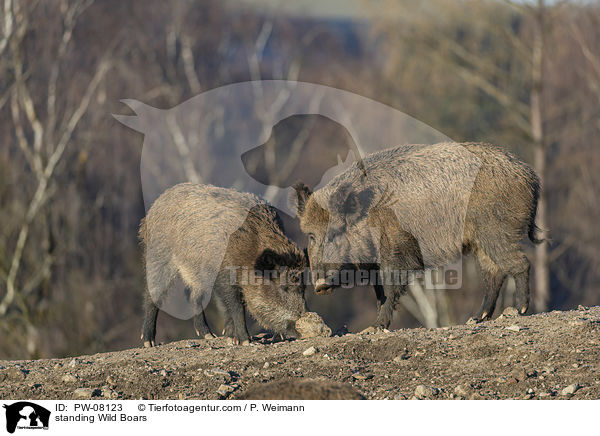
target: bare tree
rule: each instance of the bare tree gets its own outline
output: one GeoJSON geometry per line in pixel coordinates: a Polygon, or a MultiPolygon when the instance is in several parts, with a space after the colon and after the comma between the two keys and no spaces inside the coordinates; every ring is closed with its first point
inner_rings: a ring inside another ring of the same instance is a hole
{"type": "Polygon", "coordinates": [[[91,4],[92,0],[61,1],[60,8],[62,30],[47,80],[45,93],[32,91],[31,72],[24,69],[27,64],[26,38],[32,30],[32,20],[37,4],[26,2],[11,2],[7,0],[3,11],[4,37],[0,44],[0,51],[6,51],[4,68],[12,72],[14,80],[10,93],[10,111],[14,128],[15,139],[34,176],[36,188],[27,202],[15,243],[9,255],[9,265],[7,273],[1,275],[5,291],[0,302],[0,316],[4,316],[16,303],[20,310],[27,328],[29,340],[28,348],[33,355],[35,348],[34,339],[36,330],[30,319],[30,309],[26,301],[27,294],[36,288],[43,278],[47,276],[53,260],[51,254],[46,252],[37,272],[28,282],[18,276],[23,262],[23,253],[34,221],[53,194],[52,181],[56,174],[57,167],[71,142],[74,132],[86,112],[95,93],[110,67],[110,61],[105,58],[100,60],[84,91],[79,100],[68,107],[59,108],[57,96],[57,82],[70,45],[78,18],[91,4]]]}
{"type": "MultiPolygon", "coordinates": [[[[455,73],[466,85],[478,90],[494,101],[502,109],[516,136],[526,138],[532,152],[534,168],[544,187],[546,175],[546,139],[544,133],[544,116],[543,91],[546,48],[544,44],[546,28],[553,17],[553,11],[548,9],[543,0],[536,0],[535,4],[524,2],[515,3],[507,0],[503,2],[479,3],[470,1],[469,18],[459,18],[463,13],[452,6],[438,2],[428,7],[423,6],[426,18],[417,17],[414,5],[402,4],[406,19],[399,28],[400,38],[422,48],[421,53],[437,66],[442,66],[455,73]],[[478,53],[480,40],[497,43],[501,48],[488,47],[486,53],[478,53]],[[523,99],[523,89],[528,89],[528,100],[523,99]],[[528,80],[522,80],[522,72],[530,75],[528,80]],[[515,26],[514,21],[528,25],[524,31],[522,24],[515,26]],[[435,13],[442,16],[434,18],[427,13],[435,13]],[[504,66],[509,62],[513,64],[510,69],[504,66]],[[520,81],[518,88],[514,81],[520,81]],[[441,9],[447,13],[440,14],[441,9]]],[[[550,297],[548,242],[543,242],[535,247],[534,276],[534,307],[537,312],[547,310],[550,297]]],[[[542,188],[538,204],[537,224],[541,231],[539,237],[547,238],[546,193],[542,188]]],[[[394,32],[384,23],[380,32],[394,32]]]]}

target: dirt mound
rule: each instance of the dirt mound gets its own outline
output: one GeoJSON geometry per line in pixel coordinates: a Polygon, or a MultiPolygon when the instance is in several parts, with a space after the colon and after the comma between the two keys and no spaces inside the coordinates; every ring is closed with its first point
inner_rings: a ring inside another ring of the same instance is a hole
{"type": "Polygon", "coordinates": [[[424,328],[365,334],[349,334],[339,337],[277,342],[263,335],[247,347],[231,346],[225,338],[180,341],[148,349],[141,348],[72,358],[29,361],[0,361],[0,397],[38,399],[206,399],[239,398],[251,392],[260,392],[262,384],[277,382],[289,384],[296,380],[304,387],[302,380],[327,380],[369,399],[448,399],[452,398],[483,399],[568,399],[600,399],[600,307],[580,308],[576,311],[547,313],[520,317],[508,310],[496,320],[474,325],[464,325],[435,329],[424,328]]]}

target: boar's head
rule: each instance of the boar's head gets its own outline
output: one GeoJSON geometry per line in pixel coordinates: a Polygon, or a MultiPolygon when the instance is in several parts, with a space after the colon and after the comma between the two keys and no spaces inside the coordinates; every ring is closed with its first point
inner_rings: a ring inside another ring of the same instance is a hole
{"type": "Polygon", "coordinates": [[[360,269],[369,270],[379,262],[379,230],[373,227],[369,219],[370,213],[376,205],[376,192],[372,187],[360,184],[344,183],[338,185],[325,197],[321,196],[318,201],[309,188],[301,182],[293,186],[296,191],[298,212],[301,228],[308,238],[308,256],[316,294],[327,294],[337,287],[346,285],[352,287],[355,283],[355,272],[360,269]]]}
{"type": "Polygon", "coordinates": [[[245,286],[245,298],[248,308],[259,323],[277,333],[284,334],[289,337],[298,337],[299,335],[295,328],[296,321],[307,311],[304,297],[305,283],[304,276],[306,268],[306,261],[303,253],[297,249],[283,253],[279,253],[267,248],[256,260],[254,268],[255,275],[252,281],[245,286]]]}

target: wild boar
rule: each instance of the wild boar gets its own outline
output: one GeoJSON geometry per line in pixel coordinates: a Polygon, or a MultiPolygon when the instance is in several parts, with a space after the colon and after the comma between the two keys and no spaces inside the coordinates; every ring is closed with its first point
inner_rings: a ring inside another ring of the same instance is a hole
{"type": "Polygon", "coordinates": [[[516,283],[516,304],[521,314],[526,313],[529,302],[529,263],[519,243],[527,234],[532,242],[537,243],[535,220],[540,185],[538,178],[532,169],[509,154],[493,146],[474,143],[440,143],[433,145],[410,145],[395,147],[368,155],[363,160],[363,169],[355,164],[314,193],[303,182],[295,185],[301,229],[308,235],[308,255],[317,294],[329,293],[340,284],[340,274],[358,270],[376,273],[370,283],[374,285],[378,301],[378,313],[374,328],[388,328],[399,296],[406,290],[406,283],[396,280],[384,280],[384,271],[420,271],[450,264],[467,252],[474,253],[484,280],[484,298],[476,320],[485,320],[492,316],[501,286],[507,275],[512,275],[516,283]]]}
{"type": "Polygon", "coordinates": [[[353,388],[350,384],[345,384],[334,382],[327,380],[301,379],[285,379],[262,384],[254,385],[237,397],[237,399],[246,400],[365,400],[364,396],[353,388]]]}
{"type": "Polygon", "coordinates": [[[249,338],[245,318],[245,307],[262,326],[278,333],[297,337],[295,323],[306,310],[304,296],[306,259],[304,253],[284,235],[281,221],[275,209],[254,195],[212,186],[183,183],[166,190],[153,204],[141,224],[139,235],[144,248],[147,287],[142,338],[146,347],[155,345],[156,323],[159,308],[163,309],[177,279],[185,286],[183,302],[193,308],[195,330],[199,336],[211,335],[203,311],[211,296],[215,297],[224,313],[224,334],[231,337],[236,344],[248,344],[249,338]]]}

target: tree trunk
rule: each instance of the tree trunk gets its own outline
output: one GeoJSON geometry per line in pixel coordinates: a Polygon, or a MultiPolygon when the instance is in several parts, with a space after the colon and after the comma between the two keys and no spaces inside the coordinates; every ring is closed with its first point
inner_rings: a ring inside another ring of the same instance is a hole
{"type": "MultiPolygon", "coordinates": [[[[536,222],[541,231],[539,237],[546,238],[546,198],[544,189],[546,158],[543,127],[542,100],[544,40],[543,36],[544,0],[538,0],[538,7],[536,13],[536,18],[532,57],[532,84],[530,97],[531,101],[531,126],[534,145],[534,168],[540,179],[542,187],[539,197],[536,222]]],[[[549,268],[548,261],[548,249],[547,242],[536,245],[535,254],[534,275],[535,279],[534,298],[534,309],[538,312],[547,310],[550,297],[549,268]]]]}

